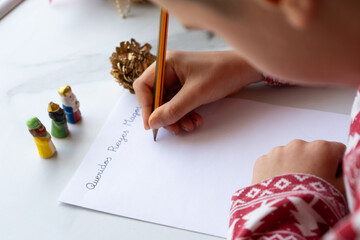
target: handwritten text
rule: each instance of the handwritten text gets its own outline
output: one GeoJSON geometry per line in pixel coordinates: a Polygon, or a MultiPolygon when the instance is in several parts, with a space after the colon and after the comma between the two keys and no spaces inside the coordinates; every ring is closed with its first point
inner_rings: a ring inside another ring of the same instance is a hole
{"type": "Polygon", "coordinates": [[[102,175],[106,169],[109,163],[112,159],[111,157],[107,157],[105,161],[102,162],[104,163],[98,164],[98,168],[99,167],[97,175],[95,176],[93,181],[89,182],[86,184],[86,188],[90,189],[91,190],[95,188],[99,182],[100,178],[101,180],[102,175]]]}

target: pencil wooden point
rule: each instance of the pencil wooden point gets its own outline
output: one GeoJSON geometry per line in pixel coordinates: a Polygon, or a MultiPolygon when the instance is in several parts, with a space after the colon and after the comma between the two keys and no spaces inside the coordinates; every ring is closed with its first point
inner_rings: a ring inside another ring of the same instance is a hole
{"type": "Polygon", "coordinates": [[[158,129],[153,129],[153,137],[154,141],[156,141],[157,133],[158,133],[158,129]]]}

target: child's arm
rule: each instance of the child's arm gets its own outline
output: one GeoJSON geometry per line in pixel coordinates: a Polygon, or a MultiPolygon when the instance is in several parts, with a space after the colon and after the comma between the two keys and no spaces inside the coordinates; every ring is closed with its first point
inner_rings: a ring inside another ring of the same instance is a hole
{"type": "Polygon", "coordinates": [[[251,83],[261,81],[263,78],[262,74],[249,65],[238,55],[232,51],[216,52],[176,52],[170,51],[167,55],[165,70],[164,95],[164,104],[152,113],[154,76],[155,74],[155,64],[151,65],[134,83],[134,89],[142,109],[142,113],[145,129],[165,127],[175,135],[182,129],[186,131],[191,131],[202,124],[202,120],[201,116],[192,111],[200,106],[217,100],[237,92],[245,86],[251,83]]]}
{"type": "Polygon", "coordinates": [[[317,141],[309,143],[296,139],[285,146],[275,148],[267,155],[260,157],[254,166],[253,185],[240,190],[234,194],[232,201],[229,234],[229,239],[254,239],[260,237],[274,237],[274,239],[318,239],[331,228],[342,218],[347,214],[347,206],[344,197],[344,185],[340,167],[345,149],[343,144],[333,142],[317,141]]]}

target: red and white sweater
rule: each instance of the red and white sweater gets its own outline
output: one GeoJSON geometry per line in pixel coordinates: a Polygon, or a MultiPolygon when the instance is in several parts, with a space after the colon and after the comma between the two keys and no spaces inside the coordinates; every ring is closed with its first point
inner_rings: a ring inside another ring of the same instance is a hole
{"type": "Polygon", "coordinates": [[[347,149],[344,157],[343,166],[348,203],[336,188],[322,179],[312,175],[304,174],[290,174],[278,176],[240,190],[233,195],[231,206],[228,240],[253,239],[270,239],[279,240],[284,239],[288,240],[297,239],[360,239],[360,123],[360,87],[353,105],[349,139],[347,149]]]}

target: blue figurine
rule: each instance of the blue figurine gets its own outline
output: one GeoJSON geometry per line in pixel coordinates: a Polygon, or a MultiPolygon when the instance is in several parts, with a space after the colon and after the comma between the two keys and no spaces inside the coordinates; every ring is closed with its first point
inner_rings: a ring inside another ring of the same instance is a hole
{"type": "Polygon", "coordinates": [[[66,85],[64,85],[58,89],[58,93],[61,95],[63,105],[62,105],[66,115],[67,115],[68,121],[70,123],[74,123],[78,122],[81,118],[81,113],[79,109],[80,104],[76,97],[73,93],[70,86],[66,85]]]}

